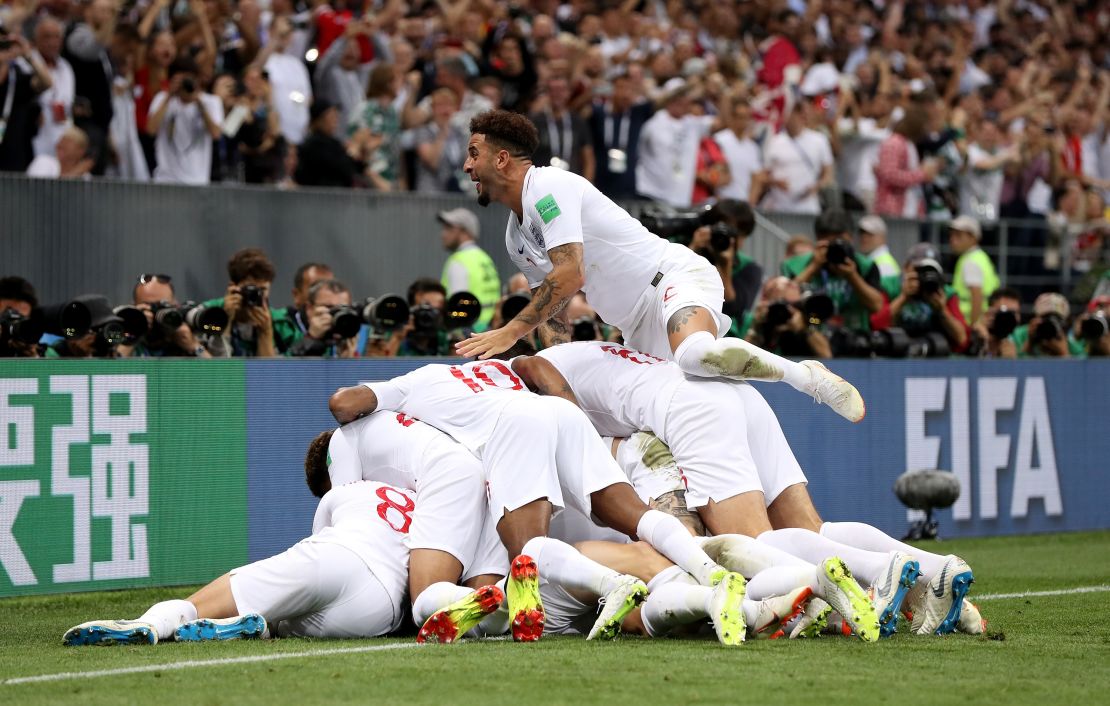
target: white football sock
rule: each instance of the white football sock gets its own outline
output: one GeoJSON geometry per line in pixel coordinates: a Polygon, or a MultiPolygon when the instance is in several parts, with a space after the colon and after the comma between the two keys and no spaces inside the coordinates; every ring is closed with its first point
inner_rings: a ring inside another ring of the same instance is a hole
{"type": "Polygon", "coordinates": [[[446,582],[437,582],[425,588],[419,596],[413,602],[412,609],[414,624],[419,628],[435,613],[471,593],[472,589],[446,582]]]}
{"type": "Polygon", "coordinates": [[[153,625],[159,641],[167,641],[172,639],[175,631],[179,626],[198,619],[197,609],[192,603],[186,600],[170,600],[157,603],[152,606],[141,616],[137,620],[149,623],[153,625]]]}
{"type": "Polygon", "coordinates": [[[716,338],[708,332],[700,331],[685,338],[674,352],[674,359],[685,373],[701,377],[723,377],[736,380],[749,379],[768,381],[782,380],[801,392],[811,379],[811,371],[803,365],[772,353],[739,338],[716,338]]]}
{"type": "Polygon", "coordinates": [[[887,553],[894,551],[901,551],[917,559],[925,581],[929,580],[944,567],[945,557],[934,553],[927,552],[894,539],[877,528],[864,523],[854,522],[825,522],[821,528],[821,535],[838,542],[864,550],[887,553]]]}
{"type": "Polygon", "coordinates": [[[746,595],[753,600],[758,601],[769,597],[784,595],[801,586],[808,586],[816,592],[820,592],[820,588],[817,582],[817,569],[815,565],[804,562],[800,564],[770,567],[759,572],[747,582],[746,595]]]}
{"type": "Polygon", "coordinates": [[[698,538],[700,544],[710,557],[730,570],[738,572],[749,579],[766,569],[777,566],[791,566],[802,565],[812,567],[812,564],[769,544],[761,543],[758,539],[739,534],[724,534],[715,536],[698,538]]]}
{"type": "Polygon", "coordinates": [[[808,530],[796,528],[788,528],[764,532],[759,537],[759,541],[774,546],[814,564],[819,564],[825,559],[835,556],[840,557],[848,566],[857,579],[868,584],[873,583],[880,577],[890,562],[890,555],[883,553],[863,550],[834,541],[822,535],[808,530]]]}
{"type": "Polygon", "coordinates": [[[714,589],[704,586],[696,586],[681,582],[671,582],[651,591],[641,608],[641,619],[649,635],[655,637],[665,635],[678,626],[704,619],[708,616],[707,607],[714,589]]]}
{"type": "Polygon", "coordinates": [[[703,586],[709,586],[712,573],[723,568],[709,558],[698,543],[677,518],[656,510],[647,510],[637,524],[637,536],[691,575],[703,586]]]}
{"type": "Polygon", "coordinates": [[[584,556],[572,546],[556,539],[541,536],[529,540],[522,549],[522,553],[530,556],[535,560],[540,577],[563,588],[587,591],[602,597],[619,585],[621,574],[584,556]]]}
{"type": "Polygon", "coordinates": [[[699,585],[693,577],[678,566],[670,566],[657,574],[650,580],[646,583],[649,592],[656,590],[657,588],[669,583],[684,583],[688,585],[699,585]]]}

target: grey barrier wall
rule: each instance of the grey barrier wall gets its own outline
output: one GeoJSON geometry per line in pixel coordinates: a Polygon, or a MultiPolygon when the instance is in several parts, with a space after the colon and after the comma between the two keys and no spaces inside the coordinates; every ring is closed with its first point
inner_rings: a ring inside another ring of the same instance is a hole
{"type": "MultiPolygon", "coordinates": [[[[507,212],[502,206],[479,208],[471,195],[381,194],[363,191],[319,189],[285,191],[269,187],[218,185],[207,187],[174,186],[106,180],[90,181],[42,180],[0,174],[0,237],[4,243],[0,274],[20,274],[35,284],[43,301],[57,301],[81,293],[102,292],[115,302],[129,301],[131,288],[139,272],[173,275],[180,299],[204,299],[222,295],[227,285],[226,262],[231,253],[242,247],[259,246],[271,256],[278,270],[272,301],[280,307],[288,303],[294,270],[305,261],[328,262],[357,298],[391,292],[402,293],[417,276],[439,277],[447,255],[441,247],[436,212],[465,205],[478,213],[482,227],[481,245],[491,254],[504,280],[516,271],[506,253],[503,237],[507,212]]],[[[762,212],[745,248],[769,276],[778,272],[787,240],[794,235],[812,236],[813,215],[762,212]]],[[[900,260],[923,235],[945,247],[943,224],[889,219],[888,240],[892,253],[900,260]]],[[[1001,223],[998,247],[989,247],[1005,283],[1007,256],[1020,249],[1007,247],[1007,223],[1001,223]]],[[[1060,277],[1022,283],[1066,288],[1067,270],[1060,277]]]]}

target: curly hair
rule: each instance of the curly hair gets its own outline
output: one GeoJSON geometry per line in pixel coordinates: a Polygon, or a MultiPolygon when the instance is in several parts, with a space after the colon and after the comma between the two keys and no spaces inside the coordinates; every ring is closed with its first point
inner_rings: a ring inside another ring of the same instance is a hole
{"type": "Polygon", "coordinates": [[[523,158],[530,159],[539,145],[539,136],[535,125],[524,115],[505,110],[495,109],[478,114],[470,122],[470,134],[483,134],[487,141],[499,149],[505,149],[515,158],[523,158]]]}
{"type": "Polygon", "coordinates": [[[228,262],[227,268],[230,281],[235,284],[251,279],[267,282],[272,282],[276,276],[276,269],[263,250],[259,248],[245,248],[234,253],[228,262]]]}
{"type": "Polygon", "coordinates": [[[306,454],[304,467],[306,482],[310,490],[315,497],[323,497],[331,487],[330,476],[328,470],[328,455],[329,443],[335,430],[327,430],[316,436],[310,443],[306,454]]]}

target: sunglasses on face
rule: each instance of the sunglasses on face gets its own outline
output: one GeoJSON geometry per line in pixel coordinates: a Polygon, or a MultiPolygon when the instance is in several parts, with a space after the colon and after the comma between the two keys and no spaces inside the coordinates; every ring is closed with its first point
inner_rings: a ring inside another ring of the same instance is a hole
{"type": "Polygon", "coordinates": [[[138,276],[137,281],[140,284],[146,284],[155,281],[164,284],[169,284],[172,280],[171,276],[163,274],[151,274],[143,273],[138,276]]]}

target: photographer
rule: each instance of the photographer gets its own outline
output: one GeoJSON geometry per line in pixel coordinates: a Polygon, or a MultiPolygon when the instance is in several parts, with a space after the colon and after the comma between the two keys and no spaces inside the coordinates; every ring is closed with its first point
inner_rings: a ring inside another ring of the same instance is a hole
{"type": "Polygon", "coordinates": [[[368,343],[365,355],[374,357],[415,356],[451,356],[451,341],[443,324],[447,296],[446,289],[439,281],[429,278],[420,278],[411,284],[406,295],[411,312],[408,324],[398,331],[394,331],[386,337],[372,336],[368,343]]]}
{"type": "Polygon", "coordinates": [[[132,344],[122,343],[118,348],[119,357],[186,357],[211,358],[211,355],[179,313],[175,316],[162,313],[171,311],[179,312],[180,308],[170,276],[162,274],[140,274],[133,288],[133,304],[145,315],[148,328],[146,335],[132,344]]]}
{"type": "Polygon", "coordinates": [[[260,248],[247,248],[234,253],[227,265],[230,282],[224,297],[208,301],[204,305],[222,307],[227,313],[230,323],[221,336],[212,338],[207,348],[215,357],[275,357],[287,351],[297,337],[297,330],[285,311],[269,308],[269,297],[272,283],[277,271],[260,248]]]}
{"type": "Polygon", "coordinates": [[[18,276],[0,277],[0,357],[40,357],[40,348],[37,341],[42,331],[35,331],[30,324],[32,312],[38,303],[35,291],[30,282],[18,276]]]}
{"type": "Polygon", "coordinates": [[[890,306],[893,325],[904,330],[911,339],[925,338],[932,333],[944,334],[949,352],[960,353],[967,349],[970,337],[968,326],[960,311],[959,298],[954,289],[944,284],[942,267],[930,253],[919,251],[932,249],[926,244],[926,248],[919,249],[904,263],[901,290],[890,306]]]}
{"type": "Polygon", "coordinates": [[[605,324],[597,315],[595,310],[588,302],[584,294],[580,292],[572,297],[566,308],[566,317],[571,326],[571,341],[598,341],[617,342],[621,341],[620,331],[605,324]]]}
{"type": "Polygon", "coordinates": [[[1021,322],[1021,304],[1019,291],[1011,288],[999,288],[993,292],[988,299],[988,309],[971,328],[971,340],[967,354],[976,357],[1001,358],[1017,358],[1016,349],[1010,335],[1021,322]]]}
{"type": "Polygon", "coordinates": [[[298,312],[300,319],[307,322],[308,327],[303,337],[291,346],[287,354],[296,357],[310,357],[349,358],[358,357],[358,334],[361,327],[361,317],[351,307],[351,295],[347,286],[334,279],[324,279],[310,285],[304,310],[298,312]]]}
{"type": "Polygon", "coordinates": [[[839,208],[830,208],[822,212],[815,221],[814,227],[817,243],[814,251],[788,259],[783,263],[781,273],[800,285],[805,292],[821,292],[833,300],[834,314],[828,323],[856,333],[867,333],[873,329],[886,328],[889,324],[889,304],[880,287],[880,272],[871,260],[856,251],[851,237],[852,223],[847,212],[839,208]]]}
{"type": "Polygon", "coordinates": [[[1057,293],[1041,293],[1034,302],[1034,316],[1028,325],[1017,326],[1008,338],[1013,344],[1013,352],[1002,357],[1050,357],[1055,358],[1086,357],[1086,352],[1084,346],[1069,336],[1067,322],[1069,314],[1069,306],[1065,297],[1057,293]]]}
{"type": "Polygon", "coordinates": [[[155,138],[156,166],[153,177],[156,182],[204,185],[210,183],[213,141],[219,139],[224,118],[222,100],[201,90],[196,62],[188,58],[178,58],[169,68],[170,83],[168,91],[159,92],[152,101],[146,128],[147,133],[155,138]]]}
{"type": "Polygon", "coordinates": [[[747,314],[740,325],[746,339],[752,343],[780,355],[811,358],[829,358],[833,356],[829,340],[816,324],[817,318],[812,311],[807,312],[807,303],[798,284],[785,276],[777,276],[770,279],[763,287],[760,299],[753,312],[747,314]]]}
{"type": "Polygon", "coordinates": [[[317,262],[306,262],[298,267],[294,275],[292,292],[292,304],[284,310],[286,315],[294,324],[298,332],[303,335],[308,329],[308,322],[302,313],[305,309],[308,301],[308,292],[312,285],[321,280],[335,279],[334,273],[328,264],[317,262]]]}
{"type": "Polygon", "coordinates": [[[742,251],[744,244],[755,228],[755,215],[748,202],[731,199],[722,199],[709,210],[704,219],[715,225],[700,226],[695,232],[689,247],[698,252],[714,263],[721,275],[724,288],[724,300],[723,311],[738,323],[758,300],[764,272],[760,265],[742,251]],[[730,239],[729,246],[719,251],[714,251],[713,226],[717,228],[719,245],[723,242],[721,235],[727,234],[730,239]]]}
{"type": "Polygon", "coordinates": [[[1088,305],[1087,313],[1078,319],[1076,327],[1078,337],[1086,348],[1087,357],[1110,357],[1110,295],[1101,295],[1093,298],[1088,305]]]}

